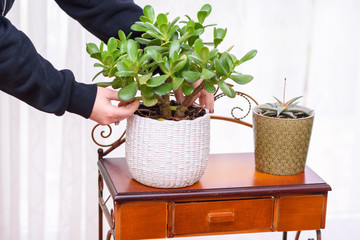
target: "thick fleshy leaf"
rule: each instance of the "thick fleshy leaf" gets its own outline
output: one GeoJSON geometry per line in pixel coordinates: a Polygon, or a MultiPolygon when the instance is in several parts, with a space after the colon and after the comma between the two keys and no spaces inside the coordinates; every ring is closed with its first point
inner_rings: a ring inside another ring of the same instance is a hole
{"type": "Polygon", "coordinates": [[[242,63],[247,61],[250,60],[256,56],[257,52],[257,50],[252,50],[250,51],[237,62],[236,62],[237,64],[235,65],[239,65],[242,64],[242,63]]]}
{"type": "Polygon", "coordinates": [[[141,85],[140,87],[141,95],[144,97],[149,98],[153,97],[155,93],[153,88],[149,87],[146,85],[141,85]]]}
{"type": "Polygon", "coordinates": [[[176,41],[172,41],[169,48],[169,54],[170,58],[174,59],[174,53],[176,52],[178,53],[180,49],[180,45],[179,41],[175,40],[176,41]]]}
{"type": "Polygon", "coordinates": [[[208,59],[209,55],[209,49],[207,47],[203,47],[202,49],[201,47],[200,53],[199,55],[202,60],[205,61],[208,59]]]}
{"type": "Polygon", "coordinates": [[[117,48],[117,40],[113,37],[112,37],[108,40],[107,47],[109,52],[112,52],[116,50],[117,48]]]}
{"type": "Polygon", "coordinates": [[[99,49],[96,44],[92,43],[88,43],[87,45],[86,43],[86,48],[87,52],[91,55],[91,54],[99,52],[99,49]]]}
{"type": "Polygon", "coordinates": [[[227,31],[227,29],[218,28],[214,28],[214,44],[215,48],[223,41],[226,35],[227,31]]]}
{"type": "Polygon", "coordinates": [[[236,94],[233,88],[231,87],[226,83],[222,80],[223,81],[219,81],[218,85],[222,91],[225,95],[231,98],[233,98],[237,95],[236,94]]]}
{"type": "Polygon", "coordinates": [[[150,107],[151,107],[157,104],[158,100],[158,99],[154,94],[153,96],[148,98],[144,96],[142,96],[142,100],[145,106],[150,107]]]}
{"type": "Polygon", "coordinates": [[[164,24],[168,24],[168,20],[166,15],[162,13],[160,13],[157,17],[157,22],[158,26],[160,26],[164,24]]]}
{"type": "Polygon", "coordinates": [[[201,66],[202,64],[202,60],[195,52],[194,55],[189,55],[188,58],[193,61],[197,64],[201,66]]]}
{"type": "Polygon", "coordinates": [[[215,73],[214,72],[207,69],[203,69],[201,75],[201,79],[210,79],[215,76],[215,73]]]}
{"type": "Polygon", "coordinates": [[[207,80],[205,80],[205,90],[210,93],[214,93],[216,90],[215,86],[209,81],[207,80]]]}
{"type": "Polygon", "coordinates": [[[187,59],[186,55],[184,55],[180,57],[180,61],[173,66],[172,71],[173,73],[177,73],[175,72],[182,70],[180,69],[184,68],[187,63],[187,59]]]}
{"type": "Polygon", "coordinates": [[[165,83],[159,86],[154,88],[155,93],[162,96],[162,95],[166,95],[167,94],[172,90],[172,85],[173,87],[172,83],[165,83]]]}
{"type": "Polygon", "coordinates": [[[143,10],[144,16],[146,16],[151,22],[152,23],[154,22],[155,18],[155,12],[152,6],[148,5],[146,5],[143,10]]]}
{"type": "Polygon", "coordinates": [[[184,80],[184,78],[175,77],[175,79],[174,77],[172,82],[173,86],[173,89],[176,90],[180,87],[184,80]]]}
{"type": "Polygon", "coordinates": [[[134,82],[119,90],[118,95],[120,100],[126,102],[133,100],[136,94],[138,89],[137,87],[137,83],[135,82],[134,82]]]}
{"type": "Polygon", "coordinates": [[[158,76],[150,78],[147,82],[147,85],[150,87],[155,87],[159,86],[165,82],[169,77],[168,75],[160,75],[162,76],[158,76]]]}
{"type": "Polygon", "coordinates": [[[185,95],[187,96],[191,94],[194,90],[194,87],[190,85],[186,84],[183,84],[182,86],[182,90],[185,95]]]}
{"type": "Polygon", "coordinates": [[[144,84],[151,78],[152,74],[153,73],[149,73],[144,75],[143,75],[139,77],[139,83],[140,85],[144,84]]]}
{"type": "Polygon", "coordinates": [[[243,85],[248,83],[252,81],[253,80],[253,76],[249,75],[238,75],[232,74],[230,77],[230,79],[234,80],[236,83],[241,84],[243,85]]]}
{"type": "Polygon", "coordinates": [[[201,75],[201,73],[192,71],[184,71],[182,74],[182,75],[187,82],[192,83],[193,83],[200,79],[201,75]]]}
{"type": "Polygon", "coordinates": [[[125,42],[127,39],[127,38],[125,34],[122,30],[119,30],[118,33],[119,38],[121,42],[125,42]]]}
{"type": "MultiPolygon", "coordinates": [[[[148,29],[144,26],[146,25],[141,25],[137,23],[136,23],[131,26],[131,30],[141,32],[146,32],[148,29]]],[[[143,24],[142,21],[141,23],[143,24]]]]}
{"type": "Polygon", "coordinates": [[[127,52],[130,59],[133,63],[137,61],[138,49],[139,47],[137,42],[131,39],[127,41],[127,52]]]}
{"type": "Polygon", "coordinates": [[[204,47],[203,42],[201,39],[197,39],[194,44],[194,48],[197,54],[200,55],[200,50],[204,47]]]}
{"type": "Polygon", "coordinates": [[[220,61],[221,60],[216,59],[215,62],[215,66],[216,72],[218,76],[227,76],[228,73],[227,72],[224,67],[220,61]]]}

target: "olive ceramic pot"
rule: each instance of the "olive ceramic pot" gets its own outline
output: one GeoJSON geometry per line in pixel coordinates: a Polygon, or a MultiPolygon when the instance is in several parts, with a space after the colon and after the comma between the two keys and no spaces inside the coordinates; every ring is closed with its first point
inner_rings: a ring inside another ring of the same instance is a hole
{"type": "MultiPolygon", "coordinates": [[[[287,119],[268,117],[260,114],[260,108],[265,106],[264,105],[260,105],[253,108],[253,126],[255,150],[254,149],[256,170],[260,172],[277,175],[295,175],[303,172],[305,167],[309,146],[312,130],[314,118],[314,112],[312,111],[309,117],[294,119],[287,119]]],[[[307,111],[311,111],[304,107],[300,107],[307,111]]]]}

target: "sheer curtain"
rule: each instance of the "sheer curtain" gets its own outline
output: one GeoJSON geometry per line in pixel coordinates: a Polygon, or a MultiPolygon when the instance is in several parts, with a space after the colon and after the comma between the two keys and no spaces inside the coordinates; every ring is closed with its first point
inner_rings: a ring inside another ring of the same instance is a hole
{"type": "MultiPolygon", "coordinates": [[[[213,12],[207,21],[229,29],[224,45],[225,49],[234,44],[233,53],[240,56],[251,49],[258,49],[258,54],[255,59],[243,65],[240,71],[254,75],[254,82],[236,89],[251,95],[260,102],[273,101],[273,96],[281,97],[284,77],[288,78],[287,97],[303,95],[303,103],[317,111],[307,164],[332,186],[333,191],[329,193],[327,227],[323,232],[324,239],[355,239],[354,228],[360,224],[360,207],[356,200],[360,196],[356,188],[360,178],[357,170],[360,165],[357,154],[360,143],[360,128],[358,123],[360,99],[360,32],[357,25],[360,20],[360,3],[356,0],[253,0],[193,1],[155,0],[151,1],[137,0],[138,5],[152,4],[158,12],[171,12],[170,16],[188,14],[195,17],[196,11],[205,3],[213,4],[213,12]]],[[[84,239],[89,240],[97,238],[97,183],[96,146],[91,142],[90,132],[95,123],[70,114],[58,117],[39,112],[0,92],[0,239],[84,239]]],[[[32,39],[38,51],[60,69],[67,68],[73,70],[78,81],[89,82],[94,74],[93,63],[85,53],[85,42],[99,42],[60,10],[55,1],[17,0],[8,18],[32,39]]],[[[234,129],[233,125],[212,123],[212,153],[226,152],[253,151],[252,131],[241,127],[234,129]]],[[[254,235],[221,236],[222,239],[279,239],[279,234],[264,234],[254,235]]],[[[226,114],[226,107],[216,105],[215,114],[226,114]]],[[[218,236],[195,239],[220,239],[218,236]]],[[[116,155],[124,155],[121,150],[116,155]]],[[[313,237],[313,233],[304,233],[313,237]]]]}

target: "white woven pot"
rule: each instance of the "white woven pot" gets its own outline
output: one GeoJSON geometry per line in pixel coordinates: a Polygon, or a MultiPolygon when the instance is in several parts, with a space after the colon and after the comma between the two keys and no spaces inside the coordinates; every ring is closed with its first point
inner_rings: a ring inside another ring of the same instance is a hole
{"type": "Polygon", "coordinates": [[[178,188],[192,185],[197,182],[204,173],[207,163],[210,145],[210,113],[207,114],[194,120],[170,121],[160,121],[135,115],[131,116],[127,121],[126,136],[126,160],[128,168],[134,179],[145,185],[160,188],[178,188]]]}

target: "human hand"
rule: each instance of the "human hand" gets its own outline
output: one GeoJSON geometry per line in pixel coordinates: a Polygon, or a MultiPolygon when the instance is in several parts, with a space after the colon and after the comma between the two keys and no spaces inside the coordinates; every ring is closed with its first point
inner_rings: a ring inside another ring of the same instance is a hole
{"type": "MultiPolygon", "coordinates": [[[[202,89],[199,94],[196,95],[193,99],[191,104],[193,104],[198,98],[199,100],[199,105],[208,109],[210,113],[213,113],[214,111],[214,94],[212,93],[207,92],[205,89],[202,89]]],[[[182,103],[182,102],[184,99],[184,95],[180,87],[175,92],[174,90],[175,97],[178,103],[182,103]]],[[[193,87],[196,88],[200,85],[203,80],[201,79],[192,84],[193,87]]]]}
{"type": "Polygon", "coordinates": [[[111,89],[104,88],[98,87],[97,93],[93,109],[91,114],[90,119],[102,125],[108,125],[113,123],[117,123],[120,121],[125,119],[130,116],[138,109],[139,105],[139,101],[130,102],[130,103],[121,102],[118,97],[117,92],[111,89]],[[120,101],[118,107],[113,105],[110,100],[120,101]]]}

